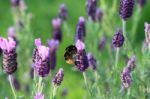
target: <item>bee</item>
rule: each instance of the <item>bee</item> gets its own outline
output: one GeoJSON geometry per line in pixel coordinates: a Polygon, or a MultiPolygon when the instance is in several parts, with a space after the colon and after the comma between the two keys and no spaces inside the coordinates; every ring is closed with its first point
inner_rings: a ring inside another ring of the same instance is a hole
{"type": "Polygon", "coordinates": [[[64,56],[66,63],[71,64],[75,63],[74,62],[74,58],[75,58],[77,53],[77,49],[76,46],[72,45],[70,45],[64,50],[66,51],[64,55],[64,56]]]}

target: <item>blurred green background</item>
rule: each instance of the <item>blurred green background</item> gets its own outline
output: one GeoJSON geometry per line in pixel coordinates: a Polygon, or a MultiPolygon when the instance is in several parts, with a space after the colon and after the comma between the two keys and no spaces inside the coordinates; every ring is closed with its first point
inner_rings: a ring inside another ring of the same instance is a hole
{"type": "MultiPolygon", "coordinates": [[[[83,88],[83,80],[82,75],[81,73],[72,71],[72,67],[71,65],[67,65],[64,60],[63,55],[65,51],[66,46],[73,43],[73,39],[75,31],[75,27],[79,16],[83,16],[87,17],[86,15],[86,11],[85,4],[86,0],[25,0],[25,2],[28,8],[28,11],[32,13],[32,17],[33,17],[31,24],[31,33],[33,33],[35,39],[36,38],[41,38],[43,44],[46,44],[46,41],[51,38],[52,33],[51,30],[51,20],[56,17],[57,14],[59,9],[60,4],[64,3],[66,6],[68,10],[68,21],[67,21],[70,32],[69,36],[67,36],[67,34],[64,29],[63,32],[63,41],[61,42],[57,52],[57,66],[56,71],[53,71],[54,74],[57,71],[59,67],[63,67],[65,71],[65,74],[63,82],[60,88],[59,89],[58,97],[62,96],[61,95],[61,92],[65,89],[69,90],[68,91],[66,98],[67,99],[81,99],[85,94],[83,88]]],[[[7,29],[8,27],[13,25],[13,18],[11,12],[10,0],[0,0],[0,36],[2,36],[6,37],[7,29]]],[[[137,46],[139,50],[144,39],[144,23],[145,21],[150,22],[150,1],[148,1],[146,5],[142,10],[141,17],[141,19],[138,26],[137,31],[136,39],[134,43],[135,49],[137,46]]],[[[9,86],[6,75],[3,74],[2,70],[0,70],[0,80],[1,78],[0,85],[0,99],[4,99],[5,96],[12,97],[12,93],[9,86]]],[[[18,79],[20,81],[25,80],[27,79],[19,79],[21,78],[25,76],[22,76],[27,74],[25,73],[30,71],[25,71],[25,72],[21,74],[17,73],[18,79]]],[[[117,20],[115,28],[119,26],[121,27],[121,24],[120,19],[118,14],[116,14],[117,20]]],[[[30,97],[28,93],[25,94],[21,92],[17,92],[17,94],[27,97],[24,99],[29,99],[29,96],[30,97]]],[[[127,25],[128,30],[132,26],[133,22],[131,21],[134,17],[133,16],[127,24],[127,25]]],[[[111,5],[113,0],[106,0],[109,6],[110,5],[111,5]]],[[[47,84],[45,89],[50,87],[50,80],[48,77],[49,84],[47,84]]],[[[20,66],[18,70],[18,71],[22,71],[25,69],[24,68],[20,66]]],[[[116,30],[112,30],[112,33],[106,33],[111,36],[114,31],[116,30]]],[[[47,97],[48,91],[45,97],[47,97]]],[[[99,3],[100,0],[98,0],[99,3]]],[[[29,84],[32,85],[32,83],[29,84]]],[[[135,16],[138,17],[140,16],[135,16]]],[[[111,20],[110,23],[111,25],[111,20]]],[[[109,43],[111,42],[106,42],[109,43]]],[[[26,63],[21,63],[24,64],[26,63]]]]}

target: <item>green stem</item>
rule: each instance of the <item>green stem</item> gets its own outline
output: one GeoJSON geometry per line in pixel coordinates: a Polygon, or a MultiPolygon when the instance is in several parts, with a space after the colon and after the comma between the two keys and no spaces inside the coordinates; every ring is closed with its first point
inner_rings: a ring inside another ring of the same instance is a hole
{"type": "Polygon", "coordinates": [[[53,88],[52,95],[52,99],[56,99],[57,86],[54,85],[53,88]]]}
{"type": "Polygon", "coordinates": [[[91,97],[92,95],[92,93],[91,92],[88,84],[87,81],[86,73],[84,72],[83,71],[83,75],[86,88],[88,91],[90,95],[91,97]]]}
{"type": "Polygon", "coordinates": [[[8,75],[10,84],[14,97],[14,99],[18,99],[17,98],[13,85],[12,76],[10,75],[9,76],[8,75]]]}
{"type": "Polygon", "coordinates": [[[116,69],[118,64],[119,58],[119,48],[117,48],[116,51],[115,64],[115,69],[116,69]]]}
{"type": "Polygon", "coordinates": [[[42,83],[42,77],[39,77],[38,87],[37,91],[38,89],[38,92],[41,92],[42,91],[41,87],[42,83]]]}
{"type": "Polygon", "coordinates": [[[123,34],[125,38],[126,39],[127,39],[126,32],[126,21],[122,20],[122,24],[123,34]]]}

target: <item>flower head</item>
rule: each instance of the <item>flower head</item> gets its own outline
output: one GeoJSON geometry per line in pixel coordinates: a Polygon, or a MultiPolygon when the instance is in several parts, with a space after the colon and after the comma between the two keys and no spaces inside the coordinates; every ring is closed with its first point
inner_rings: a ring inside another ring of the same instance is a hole
{"type": "Polygon", "coordinates": [[[104,36],[102,36],[99,41],[98,48],[99,51],[102,51],[104,48],[106,41],[106,37],[104,36]]]}
{"type": "Polygon", "coordinates": [[[60,7],[59,11],[58,16],[62,21],[67,20],[67,12],[68,14],[65,4],[61,4],[60,7]]]}
{"type": "Polygon", "coordinates": [[[85,45],[81,40],[77,40],[75,44],[76,47],[78,51],[83,50],[85,49],[85,45]]]}
{"type": "Polygon", "coordinates": [[[64,76],[64,72],[63,68],[60,68],[55,76],[54,76],[52,81],[53,85],[58,86],[60,85],[62,81],[64,76]]]}
{"type": "Polygon", "coordinates": [[[16,31],[14,27],[9,27],[7,31],[8,37],[12,37],[13,39],[15,37],[15,33],[16,31]]]}
{"type": "Polygon", "coordinates": [[[86,34],[85,26],[85,22],[84,17],[79,17],[79,18],[78,22],[76,26],[76,30],[75,41],[79,39],[79,40],[84,41],[84,38],[86,34]]]}
{"type": "Polygon", "coordinates": [[[125,21],[130,17],[132,16],[134,4],[134,0],[120,0],[120,6],[119,13],[121,18],[125,21]]]}
{"type": "Polygon", "coordinates": [[[135,62],[136,58],[134,54],[133,56],[130,56],[132,57],[128,60],[127,67],[129,71],[130,72],[134,70],[135,66],[135,62]]]}
{"type": "Polygon", "coordinates": [[[44,77],[48,75],[50,70],[50,66],[49,63],[50,65],[49,59],[50,61],[49,57],[50,59],[49,54],[49,48],[45,46],[41,45],[41,43],[40,39],[36,39],[35,42],[36,47],[33,52],[33,60],[34,68],[36,72],[39,76],[44,77]]]}
{"type": "Polygon", "coordinates": [[[93,56],[92,53],[88,53],[87,56],[89,64],[89,67],[90,65],[95,72],[96,69],[96,60],[93,56]]]}
{"type": "Polygon", "coordinates": [[[36,96],[35,94],[34,99],[44,99],[44,94],[43,94],[40,92],[36,92],[36,96]]]}
{"type": "Polygon", "coordinates": [[[16,47],[16,43],[13,38],[9,37],[8,40],[4,38],[0,38],[0,48],[2,49],[3,55],[3,66],[2,66],[4,73],[9,74],[10,74],[14,73],[17,69],[17,60],[16,47]]]}
{"type": "Polygon", "coordinates": [[[112,42],[114,46],[115,47],[119,47],[123,46],[124,41],[124,37],[121,30],[119,29],[117,29],[113,37],[112,42]]]}
{"type": "Polygon", "coordinates": [[[97,8],[96,10],[95,17],[95,21],[99,21],[98,22],[102,20],[103,14],[102,10],[97,8]]]}
{"type": "Polygon", "coordinates": [[[122,82],[122,87],[127,88],[131,85],[132,79],[131,81],[131,76],[129,70],[126,68],[125,67],[121,73],[120,77],[122,82]]]}
{"type": "Polygon", "coordinates": [[[95,15],[96,11],[97,7],[96,9],[97,5],[97,1],[95,0],[87,0],[86,2],[86,6],[87,14],[94,22],[95,20],[95,15]]]}
{"type": "Polygon", "coordinates": [[[52,22],[52,29],[53,35],[52,35],[54,39],[59,40],[57,41],[61,41],[62,37],[61,26],[61,21],[58,17],[57,19],[53,19],[52,22]]]}
{"type": "Polygon", "coordinates": [[[59,43],[59,41],[54,39],[50,39],[52,40],[48,40],[47,43],[50,50],[50,67],[51,69],[55,69],[56,65],[56,51],[58,47],[59,43]]]}

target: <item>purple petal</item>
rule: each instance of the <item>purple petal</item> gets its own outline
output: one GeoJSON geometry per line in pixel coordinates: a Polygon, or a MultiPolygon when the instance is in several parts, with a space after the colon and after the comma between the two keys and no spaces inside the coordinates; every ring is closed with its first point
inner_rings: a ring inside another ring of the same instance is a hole
{"type": "Polygon", "coordinates": [[[41,39],[39,38],[37,39],[35,39],[35,44],[37,47],[41,46],[41,39]]]}

